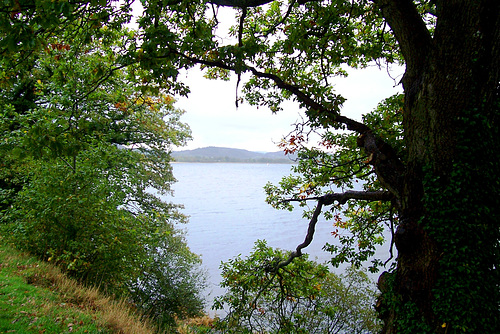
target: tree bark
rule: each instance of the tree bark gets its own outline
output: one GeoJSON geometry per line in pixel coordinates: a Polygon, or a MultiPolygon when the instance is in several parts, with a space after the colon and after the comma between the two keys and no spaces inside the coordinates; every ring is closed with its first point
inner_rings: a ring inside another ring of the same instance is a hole
{"type": "Polygon", "coordinates": [[[274,0],[210,0],[209,3],[216,5],[222,6],[233,7],[245,8],[250,7],[257,7],[271,2],[274,0]]]}
{"type": "MultiPolygon", "coordinates": [[[[415,305],[417,309],[415,318],[425,319],[427,328],[434,332],[452,333],[447,328],[450,324],[445,323],[436,312],[436,287],[444,278],[442,259],[444,253],[448,251],[436,238],[432,232],[440,215],[428,210],[424,201],[428,197],[423,180],[431,175],[433,179],[439,179],[444,194],[451,185],[457,162],[474,165],[474,161],[462,161],[460,147],[466,139],[474,142],[474,138],[468,138],[460,121],[472,109],[496,122],[494,100],[498,90],[499,74],[499,1],[437,1],[438,23],[432,38],[411,1],[407,0],[375,1],[397,38],[406,62],[406,70],[402,81],[405,95],[404,126],[408,159],[405,173],[400,215],[400,224],[396,232],[395,244],[398,250],[398,264],[392,288],[400,300],[400,305],[415,305]]],[[[385,323],[383,333],[396,333],[402,310],[388,305],[378,307],[385,323]]],[[[449,226],[441,223],[442,233],[452,233],[457,224],[464,223],[458,213],[461,208],[454,209],[443,206],[441,210],[448,210],[449,226]]],[[[385,283],[387,276],[382,276],[379,285],[386,294],[389,289],[385,283]]],[[[498,230],[498,222],[492,221],[491,234],[498,230]]],[[[477,252],[480,245],[475,245],[473,252],[477,252]]],[[[381,304],[389,302],[382,297],[381,304]]],[[[488,275],[485,271],[476,275],[488,275]]]]}

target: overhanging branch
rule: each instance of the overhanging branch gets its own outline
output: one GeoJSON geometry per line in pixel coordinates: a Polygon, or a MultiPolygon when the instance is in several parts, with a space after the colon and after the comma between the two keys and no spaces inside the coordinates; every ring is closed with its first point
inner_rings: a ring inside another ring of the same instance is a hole
{"type": "Polygon", "coordinates": [[[313,239],[318,218],[322,211],[323,205],[331,205],[336,201],[340,204],[345,204],[350,199],[373,201],[391,201],[394,197],[389,191],[347,191],[342,193],[332,193],[317,197],[313,197],[305,199],[293,199],[285,200],[284,202],[312,200],[317,200],[318,202],[315,210],[310,220],[307,233],[304,241],[296,247],[296,250],[292,252],[286,260],[279,262],[276,266],[268,268],[269,271],[275,272],[291,263],[296,258],[302,256],[302,249],[303,249],[310,245],[313,239]]]}
{"type": "Polygon", "coordinates": [[[346,125],[347,129],[357,132],[361,134],[368,132],[370,128],[364,124],[344,116],[338,114],[320,104],[306,94],[298,87],[284,81],[278,76],[274,74],[259,71],[253,67],[247,66],[248,70],[256,77],[270,79],[275,83],[277,87],[288,91],[295,95],[300,100],[312,109],[322,113],[328,114],[331,118],[333,122],[337,122],[346,125]]]}
{"type": "MultiPolygon", "coordinates": [[[[288,91],[296,96],[301,101],[311,108],[320,112],[327,114],[331,117],[333,122],[337,122],[346,125],[347,129],[363,135],[372,131],[369,127],[362,123],[336,113],[325,107],[306,94],[298,87],[284,81],[277,75],[260,71],[253,67],[249,66],[243,66],[246,70],[251,72],[256,77],[269,79],[275,83],[277,87],[288,91]]],[[[219,60],[217,61],[206,60],[192,57],[181,53],[176,50],[171,49],[170,52],[174,53],[188,60],[193,63],[212,67],[216,67],[240,73],[236,69],[231,66],[226,64],[219,60]]]]}
{"type": "Polygon", "coordinates": [[[339,114],[327,108],[316,101],[296,86],[286,82],[276,74],[268,73],[260,71],[253,67],[243,64],[237,68],[224,63],[220,59],[215,61],[195,58],[172,49],[169,51],[174,53],[193,63],[213,67],[217,67],[239,73],[246,71],[250,71],[256,77],[268,79],[274,82],[277,87],[290,92],[311,109],[328,115],[332,122],[336,122],[344,125],[350,130],[359,133],[358,146],[363,148],[366,154],[369,158],[369,163],[373,166],[380,181],[396,198],[398,202],[401,196],[403,182],[402,177],[404,174],[405,167],[391,146],[375,134],[373,130],[365,124],[339,114]]]}
{"type": "Polygon", "coordinates": [[[395,197],[388,191],[346,191],[341,193],[329,193],[321,196],[313,197],[309,197],[302,199],[287,199],[282,202],[301,202],[309,200],[316,200],[324,205],[331,205],[335,202],[338,202],[340,204],[344,204],[351,199],[355,200],[376,201],[390,201],[395,197]]]}
{"type": "Polygon", "coordinates": [[[209,0],[208,2],[215,5],[229,7],[237,7],[242,8],[253,7],[257,7],[271,2],[274,0],[209,0]]]}
{"type": "Polygon", "coordinates": [[[269,271],[275,272],[291,263],[296,257],[302,256],[302,249],[310,245],[313,239],[315,231],[316,224],[318,220],[319,215],[321,214],[322,208],[324,204],[322,200],[318,200],[318,203],[311,219],[309,223],[308,230],[304,242],[300,244],[296,247],[296,250],[292,252],[286,260],[280,262],[274,267],[268,268],[269,271]]]}

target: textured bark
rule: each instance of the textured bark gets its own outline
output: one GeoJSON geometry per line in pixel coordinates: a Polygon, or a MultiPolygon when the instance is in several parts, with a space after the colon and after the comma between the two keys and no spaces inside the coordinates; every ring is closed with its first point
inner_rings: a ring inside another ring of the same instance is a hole
{"type": "Polygon", "coordinates": [[[248,7],[257,7],[271,2],[274,0],[210,0],[209,3],[216,5],[222,6],[233,7],[245,8],[248,7]]]}
{"type": "MultiPolygon", "coordinates": [[[[437,332],[441,331],[441,325],[432,310],[433,295],[432,291],[439,273],[440,246],[426,233],[425,222],[434,219],[426,215],[422,201],[424,194],[423,181],[424,167],[430,167],[434,175],[446,179],[451,172],[452,165],[457,153],[457,120],[464,111],[481,107],[487,113],[490,109],[499,79],[499,4],[495,1],[438,1],[438,24],[435,31],[435,35],[431,38],[413,6],[411,0],[375,1],[397,38],[407,65],[403,81],[405,96],[404,125],[408,159],[405,173],[400,215],[401,222],[397,230],[395,243],[398,250],[398,264],[394,290],[404,303],[410,301],[416,304],[427,324],[437,332]]],[[[395,333],[396,310],[391,309],[383,314],[385,323],[384,333],[395,333]]],[[[380,285],[382,290],[386,289],[383,276],[380,285]]]]}

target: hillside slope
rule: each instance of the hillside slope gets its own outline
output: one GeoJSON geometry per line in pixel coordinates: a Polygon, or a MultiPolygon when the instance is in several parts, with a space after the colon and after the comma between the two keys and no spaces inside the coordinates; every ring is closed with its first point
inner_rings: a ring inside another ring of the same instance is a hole
{"type": "Polygon", "coordinates": [[[84,288],[73,280],[68,279],[57,267],[36,260],[2,244],[0,236],[0,333],[129,333],[133,334],[146,333],[154,333],[153,327],[138,317],[124,301],[117,301],[103,295],[95,288],[84,288]]]}

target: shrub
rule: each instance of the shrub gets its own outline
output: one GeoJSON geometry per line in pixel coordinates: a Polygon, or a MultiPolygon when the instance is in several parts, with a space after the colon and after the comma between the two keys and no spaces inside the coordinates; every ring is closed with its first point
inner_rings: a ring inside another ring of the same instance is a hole
{"type": "Polygon", "coordinates": [[[226,333],[373,333],[380,329],[372,305],[375,300],[374,285],[363,271],[349,267],[343,275],[336,275],[329,271],[327,266],[308,260],[307,255],[294,259],[288,266],[275,270],[277,264],[289,256],[286,252],[268,247],[264,241],[258,241],[252,253],[245,259],[238,257],[222,264],[223,278],[221,285],[229,290],[226,294],[216,299],[214,308],[220,310],[227,309],[228,314],[217,323],[217,330],[226,333]]]}

